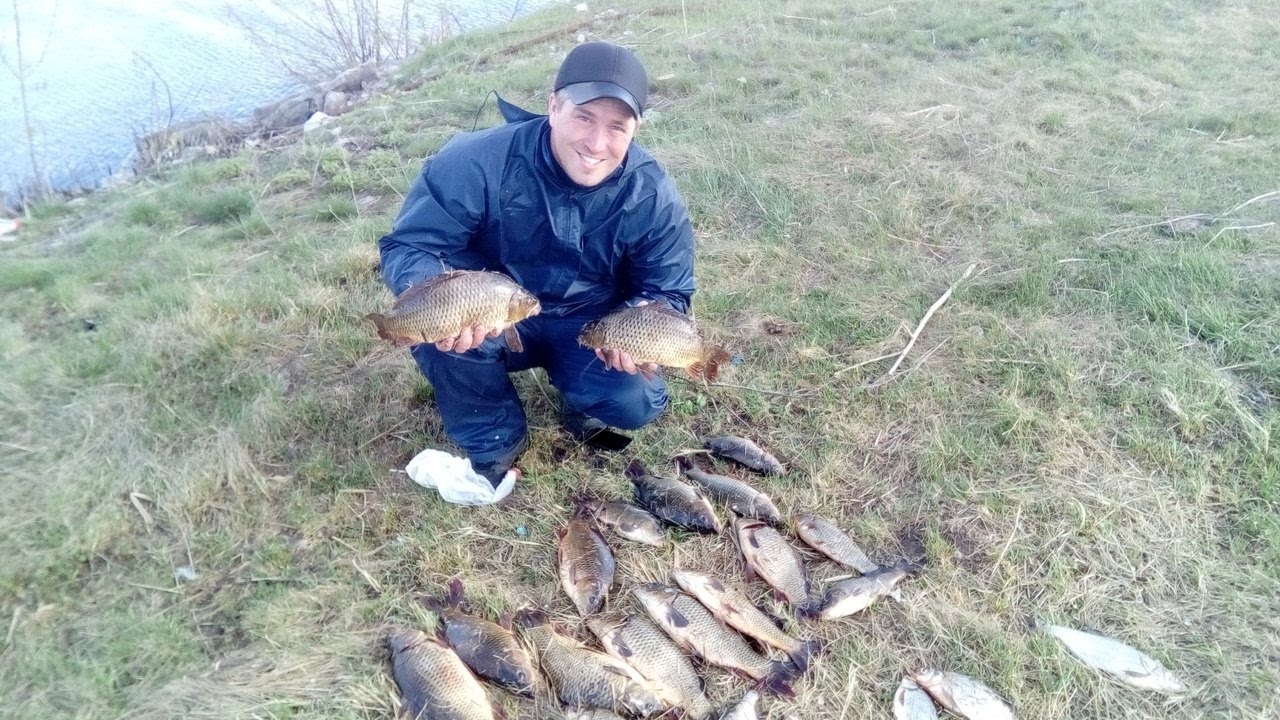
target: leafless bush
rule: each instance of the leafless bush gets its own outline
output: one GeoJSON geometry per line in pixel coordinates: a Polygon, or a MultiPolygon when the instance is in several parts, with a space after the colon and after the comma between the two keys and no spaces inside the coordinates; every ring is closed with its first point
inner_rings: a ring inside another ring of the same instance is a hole
{"type": "MultiPolygon", "coordinates": [[[[424,38],[415,37],[411,13],[412,0],[386,4],[378,0],[269,0],[262,14],[252,19],[229,7],[227,11],[233,22],[240,26],[260,48],[277,56],[281,64],[291,75],[304,82],[314,82],[368,62],[381,63],[406,57],[424,38]]],[[[448,18],[452,17],[444,3],[438,3],[441,25],[424,31],[427,40],[438,40],[449,32],[448,18]]]]}

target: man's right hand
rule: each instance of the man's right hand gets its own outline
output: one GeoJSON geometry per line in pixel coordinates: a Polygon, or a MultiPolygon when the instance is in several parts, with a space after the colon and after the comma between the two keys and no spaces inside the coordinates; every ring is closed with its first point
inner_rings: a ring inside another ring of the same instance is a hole
{"type": "Polygon", "coordinates": [[[502,328],[489,328],[479,325],[464,329],[457,337],[437,341],[434,347],[443,352],[449,352],[464,353],[482,344],[486,338],[496,337],[502,333],[502,328]]]}

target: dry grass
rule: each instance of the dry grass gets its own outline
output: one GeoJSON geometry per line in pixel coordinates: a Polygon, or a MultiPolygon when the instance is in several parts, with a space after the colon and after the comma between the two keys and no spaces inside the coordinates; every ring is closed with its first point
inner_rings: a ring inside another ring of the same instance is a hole
{"type": "MultiPolygon", "coordinates": [[[[376,343],[359,317],[386,302],[373,250],[422,158],[471,121],[487,89],[537,108],[568,38],[560,30],[636,45],[652,71],[657,110],[640,139],[671,171],[690,204],[698,240],[697,316],[744,357],[713,389],[673,380],[671,411],[637,436],[634,455],[656,469],[713,432],[750,435],[789,462],[788,475],[757,480],[785,508],[837,515],[878,561],[919,557],[927,570],[902,588],[906,599],[833,624],[787,623],[827,647],[791,702],[763,701],[767,718],[884,718],[901,674],[924,663],[964,672],[996,688],[1024,718],[1254,718],[1280,715],[1280,448],[1280,313],[1273,244],[1280,207],[1274,192],[1280,121],[1264,88],[1280,69],[1272,45],[1280,27],[1266,3],[1081,4],[849,5],[741,0],[583,17],[560,8],[497,33],[460,37],[426,51],[414,66],[444,68],[413,91],[391,91],[345,121],[361,142],[315,140],[170,172],[78,203],[39,206],[23,239],[0,250],[0,500],[9,510],[0,539],[0,616],[11,621],[0,657],[1,714],[16,717],[390,717],[396,702],[378,637],[388,622],[433,623],[415,600],[461,576],[473,605],[493,617],[535,604],[585,638],[554,574],[555,533],[576,490],[626,496],[625,458],[594,456],[558,432],[558,395],[540,372],[517,377],[533,435],[518,490],[500,508],[453,509],[410,483],[400,469],[422,447],[446,446],[428,387],[405,352],[376,343]],[[1096,676],[1025,625],[1029,616],[1098,629],[1158,657],[1195,689],[1171,704],[1096,676]],[[875,388],[929,307],[975,262],[977,267],[924,327],[892,381],[875,388]],[[1255,227],[1166,232],[1168,219],[1204,214],[1255,227]],[[183,210],[216,197],[252,199],[189,226],[183,210]]],[[[627,589],[682,566],[739,576],[729,539],[675,534],[662,552],[621,544],[612,607],[628,607],[627,589]]],[[[727,702],[746,684],[709,668],[709,693],[727,702]]],[[[493,693],[513,717],[553,717],[554,710],[493,693]]],[[[807,552],[813,577],[824,581],[842,571],[807,552]]],[[[777,607],[759,582],[746,587],[765,606],[777,607]]]]}

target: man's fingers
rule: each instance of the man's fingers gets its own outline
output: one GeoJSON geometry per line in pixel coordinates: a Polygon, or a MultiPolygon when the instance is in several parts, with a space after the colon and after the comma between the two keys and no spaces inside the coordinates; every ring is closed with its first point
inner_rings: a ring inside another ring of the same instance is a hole
{"type": "Polygon", "coordinates": [[[636,374],[638,370],[630,355],[627,353],[619,351],[618,354],[619,368],[625,372],[632,375],[636,374]]]}

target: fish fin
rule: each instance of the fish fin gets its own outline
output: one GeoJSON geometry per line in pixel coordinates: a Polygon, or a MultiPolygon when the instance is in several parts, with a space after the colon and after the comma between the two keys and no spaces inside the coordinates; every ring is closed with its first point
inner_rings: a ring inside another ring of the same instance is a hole
{"type": "Polygon", "coordinates": [[[628,658],[634,656],[634,651],[628,644],[615,634],[612,644],[618,655],[624,658],[628,658]]]}
{"type": "Polygon", "coordinates": [[[525,628],[535,627],[549,623],[548,613],[543,609],[534,607],[522,609],[515,614],[514,620],[520,627],[525,628]]]}
{"type": "Polygon", "coordinates": [[[496,621],[499,626],[506,630],[512,630],[513,624],[512,620],[513,620],[512,616],[509,612],[505,612],[500,614],[496,621]]]}
{"type": "Polygon", "coordinates": [[[448,583],[449,592],[446,598],[446,603],[450,606],[456,608],[461,608],[465,601],[464,588],[460,578],[454,577],[448,583]]]}
{"type": "Polygon", "coordinates": [[[364,319],[373,323],[380,338],[385,340],[394,341],[394,338],[390,334],[386,327],[387,318],[385,315],[377,313],[371,313],[364,316],[364,319]]]}
{"type": "Polygon", "coordinates": [[[639,478],[648,475],[648,471],[639,460],[633,459],[628,465],[626,469],[626,476],[633,478],[639,478]]]}
{"type": "Polygon", "coordinates": [[[683,472],[696,468],[696,465],[684,455],[679,455],[674,458],[678,471],[683,472]]]}
{"type": "Polygon", "coordinates": [[[704,374],[704,367],[703,362],[698,361],[691,364],[684,369],[690,380],[697,381],[701,380],[704,374]]]}
{"type": "Polygon", "coordinates": [[[747,539],[749,544],[754,548],[759,549],[761,546],[758,539],[754,534],[750,534],[747,539]]]}
{"type": "Polygon", "coordinates": [[[657,373],[651,370],[646,367],[640,367],[639,370],[640,374],[644,377],[647,382],[653,382],[656,377],[657,377],[657,373]]]}
{"type": "Polygon", "coordinates": [[[667,619],[675,627],[680,628],[684,628],[690,625],[688,618],[678,611],[676,608],[669,606],[667,610],[667,619]]]}
{"type": "Polygon", "coordinates": [[[700,373],[707,382],[714,382],[717,378],[719,373],[719,369],[722,364],[730,360],[730,355],[724,348],[717,346],[712,346],[704,363],[700,363],[703,367],[700,373]]]}
{"type": "Polygon", "coordinates": [[[800,673],[807,671],[811,664],[812,660],[822,649],[821,643],[817,639],[813,640],[802,642],[795,652],[788,654],[792,662],[800,673]]]}
{"type": "Polygon", "coordinates": [[[517,353],[524,353],[524,347],[518,331],[513,324],[503,331],[503,335],[506,341],[509,351],[517,353]]]}
{"type": "Polygon", "coordinates": [[[759,688],[771,694],[788,699],[794,698],[795,693],[789,683],[795,674],[794,668],[785,662],[779,661],[771,664],[770,672],[760,680],[759,688]]]}
{"type": "Polygon", "coordinates": [[[463,271],[448,271],[411,285],[398,296],[392,306],[393,311],[401,308],[423,296],[430,294],[438,286],[463,271]]]}
{"type": "Polygon", "coordinates": [[[410,337],[400,336],[393,339],[394,344],[399,347],[408,347],[419,343],[421,341],[410,337]]]}
{"type": "Polygon", "coordinates": [[[798,618],[803,619],[813,619],[819,616],[825,600],[819,596],[810,596],[803,604],[795,605],[795,611],[798,618]]]}
{"type": "Polygon", "coordinates": [[[900,588],[894,588],[885,595],[896,602],[900,603],[904,602],[902,594],[900,588]]]}
{"type": "Polygon", "coordinates": [[[748,562],[744,562],[744,579],[748,582],[756,580],[758,576],[753,566],[748,562]]]}
{"type": "Polygon", "coordinates": [[[650,312],[675,318],[680,318],[690,322],[692,320],[689,316],[669,306],[662,302],[652,302],[645,305],[637,306],[645,308],[645,312],[650,312]]]}
{"type": "Polygon", "coordinates": [[[445,603],[438,598],[430,596],[424,595],[418,598],[418,602],[424,607],[439,615],[445,609],[445,603]]]}

